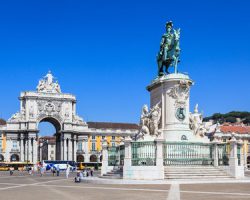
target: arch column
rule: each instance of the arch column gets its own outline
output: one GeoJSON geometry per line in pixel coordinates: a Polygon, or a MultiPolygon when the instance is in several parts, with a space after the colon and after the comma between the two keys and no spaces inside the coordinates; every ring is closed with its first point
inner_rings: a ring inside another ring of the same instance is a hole
{"type": "Polygon", "coordinates": [[[77,140],[75,135],[73,141],[72,139],[73,143],[73,159],[71,160],[76,161],[77,161],[77,140]]]}
{"type": "Polygon", "coordinates": [[[60,144],[57,146],[61,146],[58,148],[58,153],[59,157],[57,157],[57,160],[64,160],[64,139],[62,134],[61,136],[58,143],[60,144]]]}
{"type": "Polygon", "coordinates": [[[89,150],[88,145],[88,137],[85,137],[83,141],[84,141],[84,152],[85,162],[89,162],[90,160],[89,150]]]}
{"type": "Polygon", "coordinates": [[[38,159],[38,153],[37,150],[38,152],[37,138],[33,138],[33,163],[36,164],[38,159]]]}
{"type": "Polygon", "coordinates": [[[20,138],[20,161],[24,161],[23,162],[25,161],[25,157],[23,156],[25,156],[25,152],[24,139],[23,134],[20,138]]]}
{"type": "Polygon", "coordinates": [[[68,154],[67,149],[67,140],[65,137],[63,140],[63,160],[67,160],[67,152],[68,154]]]}
{"type": "Polygon", "coordinates": [[[24,161],[26,161],[27,163],[28,159],[28,139],[26,135],[24,142],[24,161]]]}
{"type": "Polygon", "coordinates": [[[7,137],[6,140],[6,148],[7,146],[5,154],[5,159],[8,163],[10,160],[10,151],[12,147],[11,145],[11,141],[10,138],[7,137]]]}
{"type": "Polygon", "coordinates": [[[72,146],[72,140],[73,139],[69,138],[68,147],[68,160],[73,160],[72,146]]]}
{"type": "Polygon", "coordinates": [[[31,139],[33,138],[28,137],[28,152],[27,150],[28,160],[30,162],[32,162],[32,157],[33,151],[32,153],[32,148],[31,139]]]}

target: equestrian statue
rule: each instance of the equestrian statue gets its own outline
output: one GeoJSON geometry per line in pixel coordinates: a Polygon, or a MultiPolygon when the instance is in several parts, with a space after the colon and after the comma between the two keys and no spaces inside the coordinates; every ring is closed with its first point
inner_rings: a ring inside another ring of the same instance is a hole
{"type": "Polygon", "coordinates": [[[174,28],[173,30],[173,25],[172,21],[170,21],[166,23],[166,33],[163,34],[160,45],[160,50],[157,56],[158,70],[158,76],[163,76],[164,74],[164,65],[166,74],[170,74],[168,70],[170,66],[173,66],[174,68],[174,72],[177,73],[177,66],[178,62],[180,62],[179,58],[180,52],[179,42],[180,36],[180,29],[175,30],[174,28]]]}

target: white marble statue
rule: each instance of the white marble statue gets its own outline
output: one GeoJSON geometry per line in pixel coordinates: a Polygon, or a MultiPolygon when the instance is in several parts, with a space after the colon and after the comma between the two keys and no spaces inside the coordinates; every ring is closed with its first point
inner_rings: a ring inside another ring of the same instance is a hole
{"type": "Polygon", "coordinates": [[[16,112],[16,113],[12,115],[10,119],[7,120],[10,122],[15,122],[20,121],[24,119],[24,113],[16,112]]]}
{"type": "Polygon", "coordinates": [[[85,123],[82,117],[81,119],[81,117],[77,115],[73,115],[73,122],[77,124],[86,124],[86,121],[85,123]]]}
{"type": "Polygon", "coordinates": [[[194,134],[194,135],[198,135],[203,137],[205,135],[206,131],[206,129],[202,121],[203,121],[203,117],[201,113],[198,112],[198,104],[196,104],[194,111],[194,113],[190,113],[190,129],[193,130],[194,134]]]}
{"type": "Polygon", "coordinates": [[[47,80],[47,82],[50,86],[53,82],[53,78],[54,78],[52,74],[51,75],[51,71],[49,71],[47,75],[45,77],[47,80]]]}
{"type": "Polygon", "coordinates": [[[143,106],[141,115],[140,122],[141,128],[138,135],[139,135],[142,137],[145,135],[158,136],[159,134],[159,128],[161,116],[161,107],[160,109],[159,104],[158,102],[149,112],[148,110],[148,106],[146,105],[143,106]]]}
{"type": "Polygon", "coordinates": [[[145,135],[149,134],[149,126],[150,122],[149,115],[148,106],[146,105],[144,105],[142,109],[141,117],[140,118],[141,132],[144,136],[145,135]]]}
{"type": "Polygon", "coordinates": [[[159,135],[158,128],[160,123],[161,113],[161,107],[160,109],[159,104],[157,104],[151,109],[149,117],[151,119],[150,122],[150,131],[151,135],[155,135],[157,136],[159,135]]]}
{"type": "Polygon", "coordinates": [[[39,80],[38,87],[37,85],[37,90],[38,92],[53,93],[61,93],[61,89],[59,84],[58,81],[54,82],[54,77],[51,73],[50,70],[48,73],[43,79],[39,80]]]}

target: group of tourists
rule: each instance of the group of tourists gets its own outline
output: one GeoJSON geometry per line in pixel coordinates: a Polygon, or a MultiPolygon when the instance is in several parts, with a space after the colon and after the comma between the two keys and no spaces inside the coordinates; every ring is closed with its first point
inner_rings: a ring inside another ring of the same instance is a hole
{"type": "Polygon", "coordinates": [[[82,171],[78,171],[76,177],[75,176],[75,181],[76,183],[80,183],[82,179],[83,181],[84,177],[89,177],[89,176],[93,177],[94,169],[92,168],[87,168],[89,169],[85,169],[82,171]]]}
{"type": "MultiPolygon", "coordinates": [[[[36,171],[36,174],[40,175],[40,177],[44,176],[46,172],[46,167],[45,167],[41,165],[39,165],[32,167],[33,166],[28,166],[21,170],[23,173],[24,171],[28,172],[29,175],[34,175],[36,171]]],[[[83,177],[93,177],[94,175],[94,168],[86,168],[81,171],[77,171],[76,177],[74,178],[75,182],[79,183],[80,182],[85,178],[83,177]]],[[[60,169],[59,167],[55,165],[50,170],[52,176],[60,176],[60,169]]],[[[65,172],[66,179],[68,179],[70,175],[71,169],[71,167],[68,163],[65,172]]],[[[14,167],[11,167],[10,170],[10,176],[12,176],[15,170],[14,167]]]]}

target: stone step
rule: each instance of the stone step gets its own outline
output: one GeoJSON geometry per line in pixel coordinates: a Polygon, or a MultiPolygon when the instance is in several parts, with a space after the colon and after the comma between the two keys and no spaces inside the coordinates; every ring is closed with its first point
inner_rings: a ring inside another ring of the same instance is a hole
{"type": "Polygon", "coordinates": [[[187,180],[194,179],[233,179],[229,176],[188,176],[190,177],[184,176],[165,176],[165,179],[189,179],[187,180]]]}
{"type": "Polygon", "coordinates": [[[103,175],[110,176],[121,176],[123,174],[118,173],[120,174],[107,173],[103,175]]]}
{"type": "Polygon", "coordinates": [[[124,172],[107,172],[107,174],[122,174],[124,172]]]}
{"type": "Polygon", "coordinates": [[[108,179],[122,179],[122,177],[120,176],[99,176],[99,178],[108,179]]]}
{"type": "Polygon", "coordinates": [[[212,166],[181,166],[175,167],[177,166],[172,166],[170,167],[165,167],[164,170],[165,179],[205,179],[224,178],[231,178],[230,176],[225,173],[222,169],[216,168],[212,166]]]}
{"type": "Polygon", "coordinates": [[[164,170],[165,172],[170,173],[174,172],[179,173],[212,173],[225,172],[222,170],[188,170],[184,169],[186,170],[164,170]]]}
{"type": "Polygon", "coordinates": [[[225,175],[227,174],[223,172],[213,173],[175,173],[177,172],[169,173],[166,172],[163,174],[168,175],[225,175]]]}
{"type": "Polygon", "coordinates": [[[123,175],[123,171],[120,169],[116,169],[118,170],[114,169],[112,170],[111,171],[106,173],[106,174],[101,175],[103,176],[99,176],[100,178],[115,179],[122,179],[123,175]]]}
{"type": "Polygon", "coordinates": [[[216,174],[190,174],[192,173],[188,174],[182,173],[183,174],[176,173],[172,173],[168,174],[170,173],[165,173],[165,176],[226,176],[228,175],[224,173],[216,174]]]}

